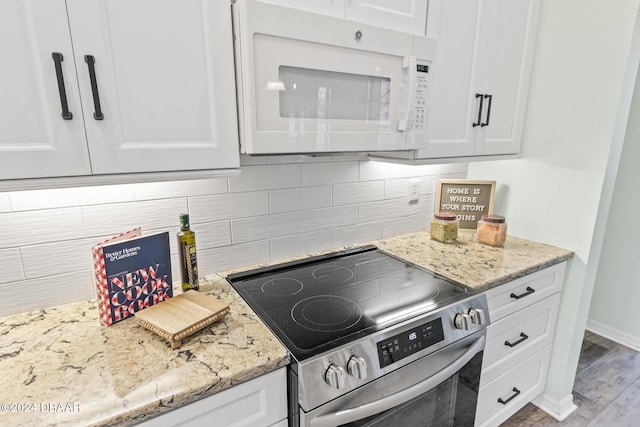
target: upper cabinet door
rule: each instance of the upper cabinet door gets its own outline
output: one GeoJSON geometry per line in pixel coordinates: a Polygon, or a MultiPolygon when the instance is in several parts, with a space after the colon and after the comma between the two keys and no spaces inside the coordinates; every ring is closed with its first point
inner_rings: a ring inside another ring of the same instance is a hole
{"type": "Polygon", "coordinates": [[[346,19],[365,23],[381,27],[409,33],[424,36],[426,32],[427,14],[428,0],[347,0],[346,7],[346,19]]]}
{"type": "Polygon", "coordinates": [[[94,174],[206,169],[238,167],[239,158],[230,8],[228,2],[215,0],[67,0],[69,20],[73,41],[88,142],[94,174]]]}
{"type": "Polygon", "coordinates": [[[429,8],[429,35],[437,39],[438,46],[433,68],[432,97],[430,117],[430,138],[427,149],[418,150],[416,158],[444,158],[495,155],[509,155],[519,153],[532,65],[540,0],[431,0],[429,8]]]}
{"type": "Polygon", "coordinates": [[[345,2],[348,0],[259,0],[263,2],[292,8],[320,14],[342,18],[344,18],[345,10],[345,2]]]}
{"type": "Polygon", "coordinates": [[[479,126],[480,132],[475,154],[486,155],[519,153],[524,123],[535,44],[536,33],[540,0],[482,0],[479,46],[477,56],[479,73],[476,87],[476,91],[484,96],[483,126],[479,126]]]}
{"type": "Polygon", "coordinates": [[[476,97],[470,96],[474,82],[474,54],[477,40],[478,2],[466,0],[431,0],[429,8],[429,35],[437,39],[437,51],[433,69],[432,92],[430,115],[430,132],[428,148],[420,151],[420,156],[433,158],[442,157],[456,157],[473,155],[475,150],[476,132],[472,124],[477,118],[476,97]]]}
{"type": "Polygon", "coordinates": [[[0,71],[0,179],[82,175],[91,174],[86,143],[73,54],[64,0],[1,0],[0,5],[0,50],[2,54],[2,65],[0,71]],[[65,113],[63,118],[63,104],[66,104],[65,113]]]}

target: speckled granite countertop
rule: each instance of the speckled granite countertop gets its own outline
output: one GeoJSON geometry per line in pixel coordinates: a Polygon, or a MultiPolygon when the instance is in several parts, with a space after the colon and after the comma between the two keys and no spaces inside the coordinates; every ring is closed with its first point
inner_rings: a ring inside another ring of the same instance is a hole
{"type": "MultiPolygon", "coordinates": [[[[95,300],[86,301],[0,319],[0,372],[4,381],[0,390],[0,425],[16,426],[67,425],[130,425],[195,401],[288,364],[289,358],[287,352],[223,278],[225,274],[207,276],[201,285],[201,290],[229,303],[232,310],[223,320],[184,340],[180,349],[171,350],[166,341],[137,325],[136,320],[126,320],[108,328],[99,325],[95,300]]],[[[502,284],[516,278],[564,261],[573,256],[570,251],[509,236],[504,248],[494,248],[476,243],[474,232],[461,232],[457,243],[444,245],[430,240],[428,232],[421,232],[374,242],[381,249],[480,291],[502,284]]]]}

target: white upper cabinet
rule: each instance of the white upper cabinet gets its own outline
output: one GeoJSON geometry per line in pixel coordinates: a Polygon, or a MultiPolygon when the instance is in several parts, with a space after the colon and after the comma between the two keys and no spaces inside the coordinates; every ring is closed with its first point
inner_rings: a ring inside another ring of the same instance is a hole
{"type": "Polygon", "coordinates": [[[431,158],[515,154],[519,153],[534,50],[540,0],[431,0],[429,15],[429,29],[437,33],[428,35],[437,38],[438,48],[434,66],[432,90],[430,141],[428,149],[418,150],[417,157],[431,158]]]}
{"type": "Polygon", "coordinates": [[[0,149],[2,153],[0,179],[150,172],[201,170],[238,167],[239,159],[230,4],[215,0],[66,0],[40,0],[5,0],[0,5],[0,45],[11,60],[0,69],[0,85],[3,95],[0,99],[0,149]],[[61,54],[59,79],[54,58],[61,54]],[[69,111],[66,119],[61,116],[65,101],[69,111]],[[60,93],[61,81],[67,91],[60,93]]]}
{"type": "Polygon", "coordinates": [[[350,20],[366,23],[380,27],[409,33],[424,36],[426,32],[428,0],[347,0],[346,13],[346,18],[350,20]]]}
{"type": "Polygon", "coordinates": [[[379,27],[424,36],[426,29],[428,0],[260,0],[267,3],[275,4],[311,12],[342,18],[379,27]]]}
{"type": "Polygon", "coordinates": [[[85,175],[91,173],[86,143],[72,48],[64,0],[44,0],[36,1],[14,0],[2,0],[0,4],[0,48],[3,58],[0,72],[0,179],[56,176],[85,175]],[[63,115],[62,103],[66,105],[63,115]]]}

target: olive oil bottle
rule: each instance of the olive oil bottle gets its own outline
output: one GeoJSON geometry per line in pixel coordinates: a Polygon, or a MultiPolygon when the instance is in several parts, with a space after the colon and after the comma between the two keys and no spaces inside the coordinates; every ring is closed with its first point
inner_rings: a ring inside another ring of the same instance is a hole
{"type": "Polygon", "coordinates": [[[183,292],[191,289],[195,290],[199,290],[195,233],[190,230],[189,219],[189,214],[180,214],[179,218],[181,230],[177,234],[179,260],[181,276],[181,285],[183,292]]]}

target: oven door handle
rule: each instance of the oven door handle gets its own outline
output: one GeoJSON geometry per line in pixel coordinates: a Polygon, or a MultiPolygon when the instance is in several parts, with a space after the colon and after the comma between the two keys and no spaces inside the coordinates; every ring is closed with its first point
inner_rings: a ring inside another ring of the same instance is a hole
{"type": "Polygon", "coordinates": [[[311,419],[310,424],[311,427],[331,427],[344,424],[366,418],[403,404],[419,396],[435,387],[460,370],[465,365],[480,351],[484,348],[485,341],[485,337],[482,336],[475,340],[466,352],[455,361],[427,379],[401,391],[383,398],[354,408],[350,408],[327,414],[311,419]]]}

